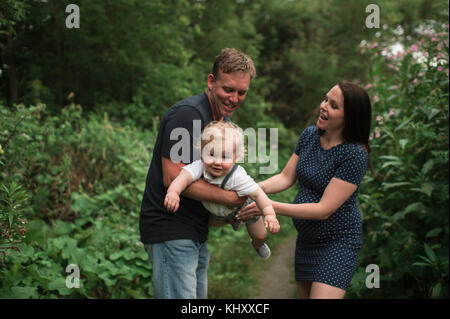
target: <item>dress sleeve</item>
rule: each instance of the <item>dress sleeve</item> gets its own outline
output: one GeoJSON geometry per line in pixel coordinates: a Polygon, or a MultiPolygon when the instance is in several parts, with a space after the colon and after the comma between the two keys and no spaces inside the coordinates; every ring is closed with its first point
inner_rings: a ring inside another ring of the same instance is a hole
{"type": "Polygon", "coordinates": [[[349,150],[343,158],[341,164],[340,162],[335,172],[334,177],[359,186],[364,176],[367,169],[368,163],[368,154],[364,147],[360,146],[356,146],[349,150]]]}
{"type": "Polygon", "coordinates": [[[297,144],[295,148],[294,153],[297,155],[299,155],[300,151],[303,147],[308,141],[311,137],[312,134],[316,128],[315,126],[310,126],[304,130],[300,136],[297,144]]]}

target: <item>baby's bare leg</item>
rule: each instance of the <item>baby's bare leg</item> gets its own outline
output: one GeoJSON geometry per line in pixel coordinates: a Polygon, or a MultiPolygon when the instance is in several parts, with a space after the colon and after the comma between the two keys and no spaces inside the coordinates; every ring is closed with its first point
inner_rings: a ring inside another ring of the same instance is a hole
{"type": "Polygon", "coordinates": [[[264,228],[264,223],[262,218],[259,218],[258,221],[250,225],[246,225],[247,229],[248,232],[253,241],[254,245],[258,248],[262,246],[265,242],[267,237],[267,232],[265,226],[264,228]]]}

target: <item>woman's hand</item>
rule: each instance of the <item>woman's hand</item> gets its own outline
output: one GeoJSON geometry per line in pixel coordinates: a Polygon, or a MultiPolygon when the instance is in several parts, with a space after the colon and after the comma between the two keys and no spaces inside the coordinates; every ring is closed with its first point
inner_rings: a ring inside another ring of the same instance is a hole
{"type": "Polygon", "coordinates": [[[241,209],[237,215],[235,216],[239,219],[246,220],[250,218],[263,215],[264,214],[260,211],[255,202],[254,202],[250,204],[241,209]]]}

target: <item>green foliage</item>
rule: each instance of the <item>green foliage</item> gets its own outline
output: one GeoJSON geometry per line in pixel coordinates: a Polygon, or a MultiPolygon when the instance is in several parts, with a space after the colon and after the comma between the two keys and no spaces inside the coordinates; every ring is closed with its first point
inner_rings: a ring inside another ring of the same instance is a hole
{"type": "Polygon", "coordinates": [[[369,291],[364,288],[364,267],[360,268],[354,280],[352,296],[360,296],[399,298],[448,298],[448,272],[449,228],[448,224],[449,198],[448,160],[449,130],[448,25],[444,28],[435,24],[432,29],[422,32],[410,47],[405,47],[404,53],[394,56],[388,52],[383,43],[367,43],[365,48],[372,57],[371,85],[374,119],[374,131],[371,142],[372,152],[371,156],[376,174],[368,174],[362,184],[360,196],[361,209],[364,215],[364,235],[361,265],[376,264],[380,266],[381,288],[369,291]]]}
{"type": "Polygon", "coordinates": [[[24,225],[27,221],[24,219],[24,215],[28,207],[28,195],[17,183],[13,182],[9,185],[3,184],[0,188],[0,262],[2,262],[9,249],[14,249],[18,250],[18,244],[20,244],[25,235],[26,230],[24,225]]]}
{"type": "Polygon", "coordinates": [[[3,119],[0,138],[2,149],[0,204],[2,229],[2,248],[14,247],[18,249],[8,252],[0,269],[0,298],[44,298],[67,297],[107,298],[148,297],[152,296],[151,271],[147,256],[136,230],[138,224],[139,208],[149,161],[150,149],[147,145],[154,145],[154,136],[150,133],[142,133],[134,129],[121,126],[109,121],[107,116],[101,117],[94,115],[85,120],[82,116],[81,107],[72,105],[62,111],[61,116],[50,116],[43,105],[27,108],[20,106],[14,111],[0,107],[3,119]],[[70,264],[77,264],[80,269],[81,288],[67,289],[65,267],[70,264]],[[28,219],[26,239],[22,239],[25,231],[22,216],[28,219]],[[30,204],[25,200],[31,196],[30,204]]]}

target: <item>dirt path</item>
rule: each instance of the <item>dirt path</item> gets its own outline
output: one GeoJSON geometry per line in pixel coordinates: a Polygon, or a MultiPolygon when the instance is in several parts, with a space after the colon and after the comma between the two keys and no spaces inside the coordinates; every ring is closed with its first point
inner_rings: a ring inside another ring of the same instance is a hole
{"type": "Polygon", "coordinates": [[[295,283],[293,266],[294,262],[294,253],[296,236],[288,238],[284,243],[282,243],[269,259],[271,259],[271,263],[265,271],[261,275],[261,281],[260,285],[261,289],[259,295],[254,298],[259,299],[286,299],[297,298],[297,287],[295,283]]]}

